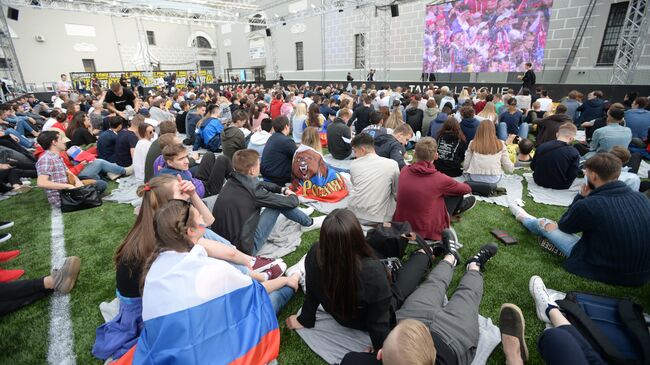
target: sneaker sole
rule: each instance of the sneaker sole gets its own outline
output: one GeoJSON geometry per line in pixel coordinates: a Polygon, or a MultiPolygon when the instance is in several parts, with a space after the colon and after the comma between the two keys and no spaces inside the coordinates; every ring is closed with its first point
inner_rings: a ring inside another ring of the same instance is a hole
{"type": "MultiPolygon", "coordinates": [[[[526,344],[525,339],[525,318],[522,311],[518,306],[508,303],[504,303],[501,307],[501,312],[504,308],[508,308],[514,310],[519,316],[521,320],[522,327],[521,329],[521,333],[517,333],[516,335],[508,334],[509,335],[518,338],[520,345],[520,350],[523,362],[528,361],[529,357],[529,351],[526,344]]],[[[501,323],[499,323],[499,324],[501,328],[501,323]]]]}
{"type": "Polygon", "coordinates": [[[0,226],[0,230],[1,230],[13,227],[14,226],[14,222],[10,222],[4,225],[0,226]]]}
{"type": "Polygon", "coordinates": [[[5,242],[11,239],[12,237],[12,235],[11,234],[7,234],[5,237],[1,238],[0,239],[0,243],[5,242]]]}
{"type": "Polygon", "coordinates": [[[536,312],[538,319],[545,323],[549,323],[551,322],[545,318],[547,317],[545,313],[540,313],[539,310],[539,306],[538,306],[536,301],[535,300],[536,297],[534,291],[534,281],[538,278],[542,281],[541,277],[537,276],[532,276],[530,280],[529,281],[529,293],[530,293],[535,305],[536,312]]]}
{"type": "Polygon", "coordinates": [[[61,293],[66,294],[70,292],[74,286],[79,274],[80,268],[80,257],[73,256],[66,259],[61,269],[65,278],[61,286],[58,291],[61,293]]]}

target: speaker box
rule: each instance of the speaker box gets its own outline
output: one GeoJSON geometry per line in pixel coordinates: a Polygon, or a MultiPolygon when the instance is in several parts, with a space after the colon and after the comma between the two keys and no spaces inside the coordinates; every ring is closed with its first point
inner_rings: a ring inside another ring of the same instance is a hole
{"type": "Polygon", "coordinates": [[[271,37],[271,29],[267,28],[264,30],[266,31],[266,35],[267,37],[271,37]]]}
{"type": "Polygon", "coordinates": [[[390,6],[391,12],[391,16],[394,17],[398,17],[399,15],[399,8],[397,4],[395,4],[390,6]]]}
{"type": "Polygon", "coordinates": [[[7,18],[17,21],[18,21],[19,14],[19,10],[11,7],[8,7],[7,12],[7,18]]]}

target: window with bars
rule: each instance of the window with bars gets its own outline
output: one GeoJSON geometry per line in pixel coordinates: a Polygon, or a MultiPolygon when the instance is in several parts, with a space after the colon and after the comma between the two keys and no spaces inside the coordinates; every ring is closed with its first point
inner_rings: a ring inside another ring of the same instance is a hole
{"type": "Polygon", "coordinates": [[[296,53],[296,70],[304,70],[304,66],[303,47],[303,42],[297,42],[295,43],[296,53]]]}
{"type": "Polygon", "coordinates": [[[355,69],[361,69],[365,68],[365,34],[361,33],[362,34],[355,34],[355,69]]]}
{"type": "Polygon", "coordinates": [[[618,3],[612,4],[610,10],[600,50],[597,65],[613,65],[615,58],[622,29],[625,19],[629,2],[618,3]]]}
{"type": "Polygon", "coordinates": [[[148,44],[149,45],[156,45],[155,38],[155,36],[154,31],[146,31],[147,38],[148,44]]]}
{"type": "Polygon", "coordinates": [[[6,58],[0,58],[0,69],[8,69],[9,67],[8,59],[6,58]]]}
{"type": "Polygon", "coordinates": [[[82,59],[82,61],[85,73],[86,72],[96,72],[96,68],[95,64],[94,59],[82,59]]]}

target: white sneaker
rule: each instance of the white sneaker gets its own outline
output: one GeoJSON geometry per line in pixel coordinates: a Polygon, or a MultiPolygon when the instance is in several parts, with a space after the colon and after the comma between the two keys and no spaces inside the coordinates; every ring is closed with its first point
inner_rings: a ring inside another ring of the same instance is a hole
{"type": "Polygon", "coordinates": [[[301,232],[308,232],[313,230],[320,229],[324,220],[327,217],[324,215],[322,216],[314,217],[312,218],[313,222],[311,226],[301,226],[301,232]]]}
{"type": "Polygon", "coordinates": [[[115,173],[107,172],[106,174],[109,179],[113,181],[117,180],[121,175],[115,173]]]}
{"type": "Polygon", "coordinates": [[[305,269],[305,263],[306,253],[300,260],[299,262],[287,269],[285,273],[287,277],[289,277],[296,273],[300,275],[299,285],[302,287],[303,293],[306,293],[306,285],[305,276],[306,278],[305,269]]]}
{"type": "Polygon", "coordinates": [[[133,165],[126,167],[125,170],[126,171],[124,175],[126,176],[130,176],[134,173],[134,169],[133,165]]]}
{"type": "Polygon", "coordinates": [[[556,306],[556,302],[550,298],[544,283],[541,277],[535,275],[530,278],[529,285],[529,289],[530,293],[534,300],[536,309],[537,317],[542,321],[550,324],[551,322],[546,314],[546,310],[549,304],[556,306]]]}
{"type": "Polygon", "coordinates": [[[306,215],[309,216],[314,212],[314,208],[309,206],[305,207],[307,208],[300,208],[302,207],[296,208],[301,211],[306,215]]]}
{"type": "Polygon", "coordinates": [[[519,206],[515,204],[511,203],[508,207],[511,212],[516,219],[517,221],[521,222],[526,218],[531,218],[533,217],[524,210],[524,209],[519,206]]]}

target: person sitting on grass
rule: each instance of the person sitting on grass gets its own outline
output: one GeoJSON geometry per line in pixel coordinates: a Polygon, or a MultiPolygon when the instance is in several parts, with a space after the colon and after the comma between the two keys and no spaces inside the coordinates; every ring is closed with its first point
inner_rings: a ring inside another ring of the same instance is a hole
{"type": "Polygon", "coordinates": [[[14,271],[21,271],[22,276],[22,270],[0,270],[0,317],[16,311],[50,295],[54,292],[65,294],[70,293],[76,282],[80,269],[80,258],[76,256],[66,257],[62,266],[57,269],[52,270],[51,274],[47,276],[34,279],[11,281],[9,276],[14,276],[11,280],[15,279],[14,271]]]}
{"type": "Polygon", "coordinates": [[[438,148],[437,149],[438,158],[433,162],[437,170],[451,177],[457,177],[462,175],[462,165],[465,155],[467,147],[467,141],[464,134],[461,129],[457,119],[452,116],[447,118],[438,133],[434,137],[437,141],[438,148]]]}
{"type": "Polygon", "coordinates": [[[397,207],[392,220],[402,222],[409,222],[413,230],[426,239],[440,240],[442,231],[450,227],[450,215],[459,215],[471,209],[476,204],[476,198],[472,196],[463,199],[463,195],[471,193],[471,187],[467,184],[458,182],[435,169],[433,162],[438,158],[436,141],[430,137],[424,137],[415,146],[415,158],[417,162],[401,170],[398,186],[397,199],[397,207]]]}
{"type": "MultiPolygon", "coordinates": [[[[478,313],[483,294],[483,277],[481,272],[485,269],[486,263],[498,252],[498,246],[493,243],[483,245],[478,252],[465,263],[466,270],[455,292],[444,307],[447,289],[451,282],[455,266],[460,263],[460,257],[455,248],[450,247],[449,242],[443,239],[439,255],[443,257],[416,289],[417,282],[412,283],[414,291],[406,297],[392,319],[384,340],[378,345],[373,341],[374,352],[349,353],[343,358],[341,365],[408,364],[470,364],[474,358],[479,339],[478,313]]],[[[415,278],[424,272],[417,271],[415,278]]],[[[411,260],[419,256],[413,255],[411,260]]],[[[307,286],[311,282],[307,278],[307,286]]]]}
{"type": "Polygon", "coordinates": [[[469,143],[463,164],[463,169],[468,181],[496,184],[501,180],[504,172],[509,174],[514,171],[514,165],[510,160],[505,143],[496,137],[494,123],[484,119],[480,124],[476,132],[475,138],[469,143]]]}
{"type": "MultiPolygon", "coordinates": [[[[61,203],[59,190],[72,189],[85,185],[78,177],[69,172],[60,154],[66,150],[64,139],[58,132],[52,131],[47,131],[41,133],[37,139],[38,144],[46,151],[40,157],[36,164],[37,174],[37,186],[44,189],[49,203],[55,207],[60,207],[61,203]]],[[[107,187],[107,183],[102,180],[93,180],[92,184],[100,195],[107,187]]]]}
{"type": "Polygon", "coordinates": [[[205,248],[200,243],[207,225],[199,211],[190,204],[180,201],[172,201],[159,208],[154,217],[155,244],[143,271],[145,277],[142,294],[142,311],[143,329],[133,352],[133,363],[167,363],[171,362],[230,363],[237,361],[259,364],[267,363],[278,357],[280,337],[276,314],[292,295],[286,297],[280,302],[274,302],[267,293],[278,287],[287,285],[292,292],[298,287],[299,274],[260,284],[222,260],[209,257],[205,248]],[[228,343],[228,351],[224,351],[223,346],[228,343]]]}
{"type": "Polygon", "coordinates": [[[507,105],[508,109],[500,114],[497,130],[499,140],[505,141],[508,135],[513,134],[520,136],[522,138],[528,138],[529,126],[527,123],[523,123],[523,117],[522,113],[517,106],[517,100],[513,98],[508,100],[507,105]]]}
{"type": "Polygon", "coordinates": [[[543,187],[553,189],[568,189],[573,183],[580,171],[579,164],[580,160],[580,156],[578,152],[571,144],[575,139],[577,129],[573,123],[568,122],[560,126],[556,135],[557,140],[549,141],[541,145],[537,148],[536,153],[531,162],[530,166],[533,171],[533,177],[536,184],[543,187]]]}
{"type": "MultiPolygon", "coordinates": [[[[559,308],[554,300],[552,300],[542,279],[538,276],[531,276],[529,283],[529,290],[533,298],[538,319],[553,327],[543,330],[537,342],[538,351],[545,364],[551,365],[580,364],[603,365],[607,364],[599,353],[569,321],[559,308]]],[[[520,309],[516,305],[509,303],[502,305],[499,324],[502,335],[503,349],[507,365],[523,365],[527,358],[527,349],[524,337],[524,319],[520,309]]]]}
{"type": "Polygon", "coordinates": [[[379,134],[375,139],[375,150],[378,156],[391,159],[397,162],[400,169],[406,166],[405,157],[407,156],[406,151],[406,146],[411,138],[413,137],[413,130],[409,124],[404,123],[396,128],[391,134],[383,133],[385,134],[379,134]]]}
{"type": "Polygon", "coordinates": [[[576,144],[575,146],[585,160],[599,152],[606,152],[616,145],[622,146],[627,148],[632,139],[632,132],[630,128],[622,125],[624,121],[624,109],[620,104],[616,103],[611,106],[607,113],[607,125],[594,131],[592,137],[589,147],[587,148],[582,144],[576,144]]]}
{"type": "Polygon", "coordinates": [[[261,130],[253,133],[249,141],[247,148],[252,149],[258,152],[260,156],[263,156],[263,152],[266,145],[273,132],[273,122],[271,118],[266,118],[261,121],[260,126],[261,130]]]}
{"type": "Polygon", "coordinates": [[[529,168],[534,155],[534,143],[530,140],[525,138],[520,140],[518,136],[511,135],[506,142],[506,145],[511,162],[513,162],[515,168],[522,167],[529,168]]]}
{"type": "MultiPolygon", "coordinates": [[[[216,232],[230,241],[241,251],[250,254],[256,254],[266,242],[280,214],[302,226],[304,231],[319,228],[324,217],[312,218],[297,208],[299,204],[299,198],[289,188],[258,180],[260,169],[259,155],[255,150],[248,149],[235,152],[232,163],[233,171],[229,175],[228,179],[217,199],[213,209],[213,213],[216,219],[211,228],[216,232]]],[[[286,117],[280,116],[276,120],[283,119],[288,124],[286,117]]]]}
{"type": "Polygon", "coordinates": [[[475,116],[475,112],[473,107],[469,106],[465,106],[460,109],[460,115],[462,119],[460,122],[461,129],[469,142],[473,140],[477,132],[480,122],[475,116]]]}
{"type": "Polygon", "coordinates": [[[626,184],[631,190],[635,191],[639,191],[641,183],[640,177],[636,174],[629,171],[629,168],[625,165],[630,161],[631,155],[630,151],[626,148],[621,146],[615,146],[608,152],[621,160],[623,166],[620,175],[618,179],[626,184]]]}
{"type": "Polygon", "coordinates": [[[122,129],[123,124],[123,120],[120,116],[109,117],[109,126],[110,128],[100,133],[97,143],[98,158],[105,160],[109,162],[115,163],[117,157],[115,152],[117,136],[122,129]]]}
{"type": "Polygon", "coordinates": [[[352,114],[351,110],[347,108],[341,108],[337,116],[327,130],[328,149],[333,158],[339,160],[348,160],[353,158],[352,149],[350,145],[351,137],[351,129],[347,124],[352,114]]]}
{"type": "Polygon", "coordinates": [[[224,155],[231,159],[235,152],[246,148],[245,138],[244,132],[240,129],[248,122],[248,116],[246,112],[242,110],[240,110],[233,113],[232,122],[225,127],[222,133],[222,147],[224,155]]]}
{"type": "Polygon", "coordinates": [[[171,121],[166,121],[159,124],[160,135],[158,139],[153,140],[147,152],[144,164],[144,182],[148,182],[155,175],[154,166],[155,161],[162,153],[160,138],[166,135],[171,135],[175,138],[177,130],[177,127],[175,123],[171,121]]]}
{"type": "Polygon", "coordinates": [[[631,190],[625,183],[618,180],[622,165],[620,159],[609,153],[599,153],[585,162],[585,174],[587,182],[557,223],[545,218],[535,218],[516,205],[509,206],[512,213],[531,233],[544,237],[566,257],[564,266],[567,271],[580,276],[614,285],[639,286],[650,281],[650,246],[646,243],[650,233],[650,201],[643,194],[631,190]],[[582,232],[581,237],[575,234],[582,232]]]}
{"type": "Polygon", "coordinates": [[[369,118],[370,125],[369,125],[363,129],[362,133],[367,133],[372,137],[376,139],[378,136],[383,135],[388,133],[386,128],[383,126],[384,122],[384,118],[383,114],[377,111],[371,111],[369,118]]]}
{"type": "Polygon", "coordinates": [[[534,124],[538,124],[538,129],[536,137],[535,144],[537,147],[544,143],[555,139],[560,126],[566,123],[573,123],[571,117],[565,113],[567,113],[567,106],[560,104],[555,108],[555,113],[540,120],[535,121],[534,124]]]}
{"type": "MultiPolygon", "coordinates": [[[[164,175],[153,178],[149,183],[138,187],[138,196],[142,198],[142,204],[134,225],[118,248],[114,258],[116,269],[116,293],[120,303],[120,310],[117,316],[97,329],[95,343],[92,350],[94,356],[104,360],[110,357],[119,358],[127,352],[137,341],[142,329],[142,312],[141,283],[142,273],[148,257],[155,251],[154,215],[160,207],[172,200],[189,201],[201,216],[205,224],[215,221],[211,212],[198,196],[191,182],[180,180],[177,176],[164,175]]],[[[209,256],[227,261],[240,271],[259,281],[273,280],[279,277],[287,266],[279,261],[246,255],[236,249],[225,239],[207,228],[198,244],[203,246],[209,256]]],[[[270,295],[278,297],[276,301],[293,294],[293,290],[281,289],[280,293],[270,295]]],[[[284,288],[280,284],[277,288],[284,288]]]]}
{"type": "Polygon", "coordinates": [[[350,169],[351,180],[353,188],[350,193],[349,208],[363,224],[373,224],[387,222],[391,220],[395,212],[398,183],[400,171],[397,161],[378,156],[375,151],[374,139],[366,133],[360,133],[352,139],[351,144],[356,158],[351,162],[350,169]]]}
{"type": "Polygon", "coordinates": [[[133,170],[137,183],[144,183],[144,178],[146,158],[154,136],[154,126],[144,123],[139,126],[138,131],[139,140],[135,148],[133,158],[133,170]]]}
{"type": "Polygon", "coordinates": [[[212,104],[207,107],[206,116],[196,123],[196,131],[193,149],[195,151],[202,147],[206,148],[209,151],[216,153],[221,151],[221,146],[222,140],[221,135],[223,131],[223,126],[220,119],[221,115],[220,106],[217,104],[212,104]]]}
{"type": "Polygon", "coordinates": [[[289,136],[291,128],[288,118],[281,116],[273,120],[273,126],[274,132],[267,142],[264,153],[261,160],[261,172],[264,179],[277,185],[283,186],[291,181],[291,171],[293,156],[297,148],[293,140],[289,136]]]}
{"type": "Polygon", "coordinates": [[[139,126],[144,123],[145,117],[141,115],[136,115],[129,123],[128,129],[122,129],[118,132],[115,144],[115,163],[123,167],[131,166],[133,162],[132,160],[135,152],[135,147],[139,139],[137,134],[139,126]]]}

